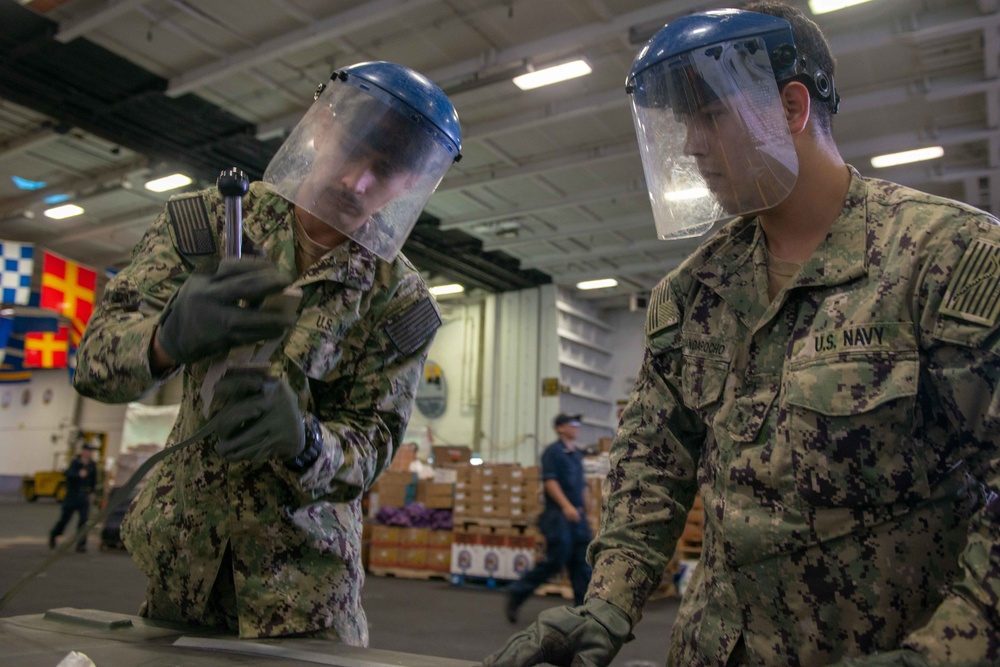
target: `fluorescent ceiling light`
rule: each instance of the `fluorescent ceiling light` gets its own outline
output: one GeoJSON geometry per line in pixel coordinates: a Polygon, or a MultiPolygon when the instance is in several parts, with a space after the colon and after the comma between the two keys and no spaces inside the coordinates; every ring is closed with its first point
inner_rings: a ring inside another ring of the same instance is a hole
{"type": "Polygon", "coordinates": [[[611,278],[607,278],[605,279],[600,279],[580,282],[575,286],[581,290],[588,290],[608,288],[614,287],[618,285],[618,280],[611,278]]]}
{"type": "Polygon", "coordinates": [[[177,173],[147,182],[144,187],[149,190],[155,192],[162,192],[174,189],[188,185],[192,183],[192,179],[184,174],[177,173]]]}
{"type": "Polygon", "coordinates": [[[868,2],[871,0],[809,0],[809,6],[812,14],[817,15],[841,10],[852,6],[868,2]]]}
{"type": "Polygon", "coordinates": [[[515,77],[512,82],[524,91],[556,83],[589,74],[593,70],[584,60],[580,59],[563,64],[534,71],[515,77]]]}
{"type": "Polygon", "coordinates": [[[472,456],[469,461],[470,465],[476,466],[478,465],[482,465],[484,461],[481,457],[477,455],[478,456],[472,456]]]}
{"type": "Polygon", "coordinates": [[[877,156],[871,159],[871,165],[876,168],[882,168],[915,162],[933,159],[943,156],[944,152],[943,147],[939,146],[929,147],[896,153],[877,156]]]}
{"type": "Polygon", "coordinates": [[[710,193],[708,188],[702,187],[696,187],[683,190],[670,192],[665,194],[665,199],[669,201],[681,201],[701,198],[709,195],[710,193]]]}
{"type": "Polygon", "coordinates": [[[45,216],[54,219],[62,219],[84,214],[84,209],[74,204],[67,204],[65,205],[48,209],[43,212],[45,216]]]}
{"type": "Polygon", "coordinates": [[[459,293],[464,292],[464,286],[457,284],[449,284],[445,285],[442,285],[429,288],[430,293],[435,296],[439,296],[459,293]]]}

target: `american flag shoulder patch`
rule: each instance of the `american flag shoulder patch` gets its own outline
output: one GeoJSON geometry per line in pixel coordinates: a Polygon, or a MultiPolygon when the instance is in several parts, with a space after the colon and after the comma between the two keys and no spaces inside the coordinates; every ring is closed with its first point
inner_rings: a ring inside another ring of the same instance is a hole
{"type": "Polygon", "coordinates": [[[393,319],[385,325],[384,330],[401,354],[408,355],[416,351],[438,328],[442,322],[432,297],[426,297],[393,319]]]}
{"type": "Polygon", "coordinates": [[[1000,316],[1000,244],[984,239],[976,239],[966,251],[955,270],[947,289],[940,312],[945,315],[988,326],[993,326],[1000,316]]]}
{"type": "Polygon", "coordinates": [[[660,282],[652,291],[648,305],[646,321],[646,333],[647,337],[679,322],[680,314],[676,306],[670,298],[667,282],[660,282]]]}
{"type": "Polygon", "coordinates": [[[216,250],[215,240],[206,203],[202,197],[198,194],[187,197],[172,199],[167,204],[167,210],[169,219],[174,231],[178,251],[183,255],[206,255],[215,254],[216,250]]]}

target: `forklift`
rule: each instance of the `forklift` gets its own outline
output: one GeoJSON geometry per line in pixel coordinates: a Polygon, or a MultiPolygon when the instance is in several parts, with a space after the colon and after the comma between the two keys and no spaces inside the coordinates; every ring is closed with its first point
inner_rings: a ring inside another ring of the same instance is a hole
{"type": "Polygon", "coordinates": [[[59,461],[67,457],[67,452],[58,452],[53,455],[53,462],[52,469],[35,472],[33,475],[25,475],[22,480],[21,490],[24,498],[30,502],[35,502],[40,497],[53,497],[60,502],[64,499],[66,492],[66,479],[63,471],[68,465],[68,461],[60,468],[59,461]]]}

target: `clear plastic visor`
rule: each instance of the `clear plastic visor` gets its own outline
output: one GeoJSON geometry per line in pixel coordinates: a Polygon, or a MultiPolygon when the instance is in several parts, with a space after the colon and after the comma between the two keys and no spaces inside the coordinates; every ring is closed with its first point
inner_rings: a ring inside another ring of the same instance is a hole
{"type": "Polygon", "coordinates": [[[431,130],[414,111],[391,96],[375,90],[370,93],[335,80],[327,86],[269,163],[263,178],[283,197],[292,202],[309,216],[330,226],[388,261],[392,260],[401,248],[428,199],[455,158],[432,134],[431,130]]]}
{"type": "Polygon", "coordinates": [[[664,240],[702,235],[720,220],[762,211],[781,203],[789,194],[797,178],[798,162],[771,67],[762,39],[743,39],[689,52],[657,64],[638,74],[633,83],[631,105],[658,236],[664,240]]]}

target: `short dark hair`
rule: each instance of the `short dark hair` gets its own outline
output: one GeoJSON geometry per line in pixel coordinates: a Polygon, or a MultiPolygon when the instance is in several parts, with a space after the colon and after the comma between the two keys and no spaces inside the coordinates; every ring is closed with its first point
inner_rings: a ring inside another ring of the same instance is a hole
{"type": "MultiPolygon", "coordinates": [[[[797,8],[776,0],[756,0],[744,4],[741,9],[782,18],[790,23],[797,49],[808,57],[835,82],[836,62],[828,42],[818,25],[797,8]]],[[[832,122],[832,115],[835,111],[837,102],[834,96],[827,100],[821,99],[810,85],[810,95],[818,104],[813,104],[813,112],[821,129],[827,134],[831,134],[832,122]]]]}

